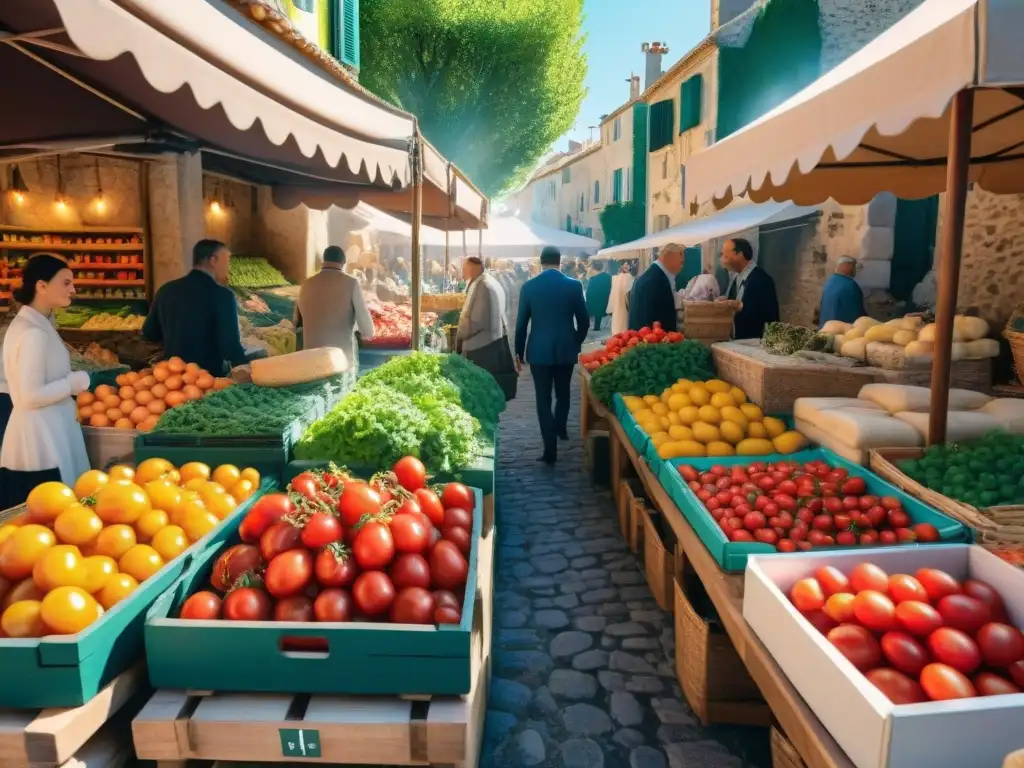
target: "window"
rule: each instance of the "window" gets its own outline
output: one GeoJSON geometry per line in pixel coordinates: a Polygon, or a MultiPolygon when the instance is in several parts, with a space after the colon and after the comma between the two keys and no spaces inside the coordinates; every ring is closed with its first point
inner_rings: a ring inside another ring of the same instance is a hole
{"type": "Polygon", "coordinates": [[[632,168],[627,168],[625,172],[625,201],[632,201],[632,168]]]}
{"type": "Polygon", "coordinates": [[[565,230],[571,232],[572,230],[572,223],[571,216],[567,215],[566,218],[565,230]]]}
{"type": "Polygon", "coordinates": [[[593,204],[596,205],[600,204],[600,181],[596,180],[593,186],[593,204]]]}
{"type": "Polygon", "coordinates": [[[562,170],[562,183],[566,184],[571,182],[571,167],[567,167],[562,170]]]}
{"type": "Polygon", "coordinates": [[[623,169],[617,169],[613,171],[612,188],[612,203],[618,203],[622,202],[623,173],[623,169]]]}
{"type": "Polygon", "coordinates": [[[618,141],[621,137],[621,117],[616,117],[613,123],[613,141],[618,141]]]}
{"type": "Polygon", "coordinates": [[[699,125],[702,119],[702,100],[703,80],[702,75],[697,74],[682,83],[681,87],[680,118],[680,134],[699,125]]]}
{"type": "Polygon", "coordinates": [[[669,228],[669,216],[663,214],[655,217],[654,224],[654,231],[659,232],[669,228]]]}
{"type": "Polygon", "coordinates": [[[649,116],[649,152],[653,152],[671,144],[673,140],[674,118],[674,102],[671,98],[654,104],[650,107],[649,116]]]}
{"type": "Polygon", "coordinates": [[[579,198],[579,210],[580,212],[584,211],[585,201],[585,194],[581,191],[579,198]]]}

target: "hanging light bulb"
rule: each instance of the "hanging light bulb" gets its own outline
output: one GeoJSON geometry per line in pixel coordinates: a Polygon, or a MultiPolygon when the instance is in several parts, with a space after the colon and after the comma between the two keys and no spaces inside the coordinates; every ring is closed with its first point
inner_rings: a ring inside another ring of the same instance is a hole
{"type": "Polygon", "coordinates": [[[97,185],[97,194],[93,201],[93,206],[98,214],[104,214],[106,211],[107,204],[102,186],[102,182],[100,176],[100,171],[98,157],[96,160],[95,166],[97,185]]]}
{"type": "Polygon", "coordinates": [[[65,189],[62,173],[60,156],[58,154],[57,159],[57,188],[55,196],[55,203],[58,209],[62,210],[67,206],[68,200],[65,189]]]}
{"type": "Polygon", "coordinates": [[[20,170],[19,166],[16,164],[12,167],[10,183],[8,187],[9,193],[16,204],[20,206],[24,203],[25,195],[29,193],[29,189],[20,170]]]}

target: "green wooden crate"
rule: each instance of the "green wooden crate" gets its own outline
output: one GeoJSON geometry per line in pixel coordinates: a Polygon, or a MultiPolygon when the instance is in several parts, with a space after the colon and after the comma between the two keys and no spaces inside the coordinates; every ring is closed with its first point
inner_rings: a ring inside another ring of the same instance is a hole
{"type": "Polygon", "coordinates": [[[0,639],[0,707],[25,708],[77,707],[90,700],[114,678],[138,660],[144,649],[143,631],[146,611],[181,575],[189,565],[209,548],[216,548],[233,532],[256,499],[274,485],[267,480],[259,492],[238,508],[216,528],[138,587],[131,596],[103,615],[99,620],[77,635],[29,639],[0,639]]]}
{"type": "Polygon", "coordinates": [[[194,592],[209,588],[209,574],[215,561],[222,551],[240,540],[232,534],[221,546],[208,549],[151,607],[146,617],[145,644],[150,680],[155,688],[180,688],[229,692],[385,695],[409,694],[460,695],[470,692],[479,542],[482,523],[482,494],[475,488],[476,502],[473,517],[473,540],[461,624],[432,627],[365,622],[335,623],[184,621],[176,618],[184,601],[194,592]],[[288,650],[300,646],[328,647],[326,651],[288,650]]]}

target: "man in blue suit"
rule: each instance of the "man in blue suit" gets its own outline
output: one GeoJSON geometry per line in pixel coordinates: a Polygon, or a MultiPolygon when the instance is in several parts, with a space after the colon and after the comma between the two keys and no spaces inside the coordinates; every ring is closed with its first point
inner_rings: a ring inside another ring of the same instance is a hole
{"type": "Polygon", "coordinates": [[[539,460],[553,466],[557,456],[557,438],[568,440],[567,423],[570,406],[570,389],[573,370],[589,328],[589,317],[581,282],[560,273],[560,251],[549,245],[543,249],[540,259],[542,272],[525,283],[521,289],[515,335],[516,361],[520,367],[525,359],[529,365],[535,385],[538,417],[545,450],[539,460]],[[555,396],[555,407],[552,413],[552,388],[555,396]]]}

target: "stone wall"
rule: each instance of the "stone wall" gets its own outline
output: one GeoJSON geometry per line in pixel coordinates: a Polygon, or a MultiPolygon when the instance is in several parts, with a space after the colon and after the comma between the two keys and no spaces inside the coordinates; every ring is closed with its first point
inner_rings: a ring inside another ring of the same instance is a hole
{"type": "Polygon", "coordinates": [[[224,242],[233,251],[239,253],[257,253],[259,249],[257,228],[253,210],[254,187],[247,183],[204,176],[205,198],[209,201],[205,207],[204,216],[206,237],[224,242]],[[215,207],[209,203],[214,201],[218,202],[215,207]]]}
{"type": "Polygon", "coordinates": [[[875,38],[921,4],[925,0],[818,0],[820,29],[822,42],[821,63],[821,73],[827,72],[875,38]]]}

